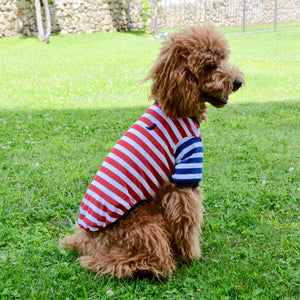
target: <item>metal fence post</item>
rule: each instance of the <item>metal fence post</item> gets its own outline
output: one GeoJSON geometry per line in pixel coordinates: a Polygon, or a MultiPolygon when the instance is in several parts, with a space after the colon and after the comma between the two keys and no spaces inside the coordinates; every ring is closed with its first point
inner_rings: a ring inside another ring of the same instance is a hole
{"type": "Polygon", "coordinates": [[[243,32],[246,32],[246,0],[244,0],[243,11],[243,32]]]}
{"type": "Polygon", "coordinates": [[[278,30],[277,29],[277,16],[278,4],[278,0],[275,0],[275,6],[274,21],[274,31],[278,30]]]}

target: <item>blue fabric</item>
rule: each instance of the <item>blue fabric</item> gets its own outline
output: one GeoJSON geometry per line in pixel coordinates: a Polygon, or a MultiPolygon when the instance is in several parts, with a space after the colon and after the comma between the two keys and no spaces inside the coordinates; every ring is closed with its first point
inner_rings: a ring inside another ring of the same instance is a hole
{"type": "Polygon", "coordinates": [[[202,140],[198,137],[188,137],[183,140],[176,148],[175,153],[175,169],[171,181],[177,184],[178,186],[183,187],[197,186],[202,178],[203,154],[203,145],[202,140]]]}

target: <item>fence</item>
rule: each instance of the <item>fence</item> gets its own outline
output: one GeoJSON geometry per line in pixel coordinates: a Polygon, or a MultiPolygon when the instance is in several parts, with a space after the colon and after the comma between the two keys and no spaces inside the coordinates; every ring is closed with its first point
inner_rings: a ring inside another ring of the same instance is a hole
{"type": "Polygon", "coordinates": [[[156,33],[167,31],[171,31],[187,27],[193,25],[213,25],[217,27],[225,33],[249,32],[275,30],[290,28],[300,28],[300,0],[163,0],[159,1],[153,0],[149,1],[153,14],[149,22],[149,27],[151,32],[156,33]]]}

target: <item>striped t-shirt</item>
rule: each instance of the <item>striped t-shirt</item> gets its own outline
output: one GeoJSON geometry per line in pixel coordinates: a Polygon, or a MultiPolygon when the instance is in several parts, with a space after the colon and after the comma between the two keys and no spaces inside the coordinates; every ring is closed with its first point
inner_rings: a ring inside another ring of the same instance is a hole
{"type": "Polygon", "coordinates": [[[182,187],[198,186],[202,178],[203,147],[198,120],[191,118],[184,118],[173,120],[166,117],[158,104],[152,104],[144,114],[124,135],[113,148],[104,161],[89,187],[80,207],[78,222],[81,227],[89,231],[95,231],[100,230],[117,220],[141,200],[153,200],[165,182],[173,182],[182,187]]]}

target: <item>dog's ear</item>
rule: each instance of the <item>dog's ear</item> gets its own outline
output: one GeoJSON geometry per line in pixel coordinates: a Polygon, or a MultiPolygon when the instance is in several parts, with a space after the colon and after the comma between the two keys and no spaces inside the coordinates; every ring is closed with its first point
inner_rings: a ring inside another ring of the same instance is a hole
{"type": "Polygon", "coordinates": [[[162,48],[159,56],[153,68],[151,69],[147,78],[153,80],[151,88],[151,97],[159,102],[163,111],[167,117],[174,119],[191,116],[194,112],[200,109],[195,107],[201,105],[199,102],[199,93],[197,78],[189,68],[187,63],[186,52],[181,45],[168,45],[166,42],[166,46],[162,48]]]}

